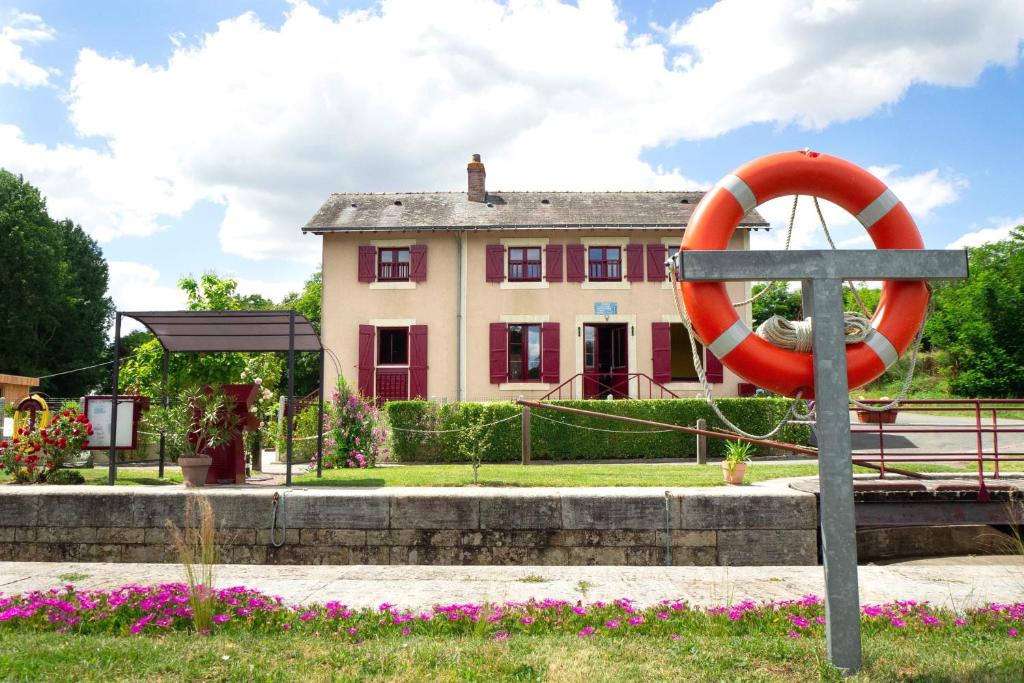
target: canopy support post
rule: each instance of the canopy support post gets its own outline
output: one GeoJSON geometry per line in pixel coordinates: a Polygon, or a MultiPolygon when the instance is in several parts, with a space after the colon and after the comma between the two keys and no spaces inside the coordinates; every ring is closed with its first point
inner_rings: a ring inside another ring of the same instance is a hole
{"type": "Polygon", "coordinates": [[[295,353],[295,313],[293,309],[289,314],[288,380],[288,401],[286,405],[287,435],[286,468],[286,486],[292,486],[293,431],[294,415],[295,410],[294,397],[295,353]]]}
{"type": "MultiPolygon", "coordinates": [[[[169,407],[168,380],[169,352],[164,347],[162,361],[162,390],[163,398],[162,403],[165,410],[169,407]]],[[[163,480],[165,473],[165,434],[161,429],[159,447],[159,470],[158,477],[163,480]]]]}
{"type": "Polygon", "coordinates": [[[321,346],[319,353],[319,400],[317,430],[317,478],[322,478],[323,462],[323,431],[324,409],[324,395],[325,391],[324,378],[325,354],[324,350],[321,346]]]}
{"type": "Polygon", "coordinates": [[[110,424],[108,459],[108,485],[114,486],[116,479],[117,458],[116,447],[118,401],[119,365],[120,356],[119,352],[121,331],[121,312],[116,312],[115,317],[115,326],[112,369],[112,392],[110,424]]]}

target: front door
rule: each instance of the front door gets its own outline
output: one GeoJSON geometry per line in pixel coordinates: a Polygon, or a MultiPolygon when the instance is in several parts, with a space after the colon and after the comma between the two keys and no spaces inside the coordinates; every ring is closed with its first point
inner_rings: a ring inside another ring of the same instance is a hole
{"type": "Polygon", "coordinates": [[[585,324],[583,332],[583,350],[584,362],[583,385],[583,397],[587,399],[622,398],[629,398],[627,354],[628,335],[627,324],[585,324]]]}

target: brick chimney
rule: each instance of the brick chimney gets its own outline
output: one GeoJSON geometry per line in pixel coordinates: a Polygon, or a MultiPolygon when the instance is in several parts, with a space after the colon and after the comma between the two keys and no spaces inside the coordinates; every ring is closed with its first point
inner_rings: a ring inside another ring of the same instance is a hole
{"type": "Polygon", "coordinates": [[[468,186],[468,191],[467,196],[469,201],[478,202],[486,202],[486,190],[485,183],[486,173],[484,165],[481,160],[480,154],[472,154],[472,160],[467,164],[468,186]]]}

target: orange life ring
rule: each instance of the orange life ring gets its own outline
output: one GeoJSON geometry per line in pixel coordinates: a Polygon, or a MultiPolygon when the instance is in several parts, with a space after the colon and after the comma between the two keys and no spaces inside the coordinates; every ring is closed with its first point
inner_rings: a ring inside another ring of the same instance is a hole
{"type": "MultiPolygon", "coordinates": [[[[739,221],[756,206],[771,199],[792,194],[811,195],[831,201],[855,216],[867,231],[877,249],[924,249],[923,240],[909,212],[883,182],[862,168],[837,157],[806,151],[795,151],[769,155],[747,163],[725,177],[702,199],[683,234],[682,250],[726,250],[739,221]]],[[[813,397],[812,354],[779,348],[754,334],[734,309],[723,282],[681,282],[681,292],[696,334],[711,352],[744,380],[786,396],[813,397]]],[[[848,384],[851,389],[864,385],[881,375],[912,343],[926,312],[929,295],[924,281],[885,281],[880,301],[871,323],[873,329],[865,341],[847,345],[848,384]]]]}

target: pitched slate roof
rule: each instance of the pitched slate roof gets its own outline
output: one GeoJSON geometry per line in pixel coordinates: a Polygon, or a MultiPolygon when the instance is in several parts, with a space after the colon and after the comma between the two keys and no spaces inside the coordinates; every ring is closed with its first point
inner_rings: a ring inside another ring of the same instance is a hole
{"type": "MultiPolygon", "coordinates": [[[[464,192],[405,193],[333,193],[302,229],[302,232],[319,234],[339,232],[537,230],[556,228],[573,229],[667,229],[685,226],[704,192],[501,192],[487,192],[487,202],[470,202],[464,192]]],[[[739,225],[749,229],[768,228],[768,223],[753,209],[739,225]]]]}

